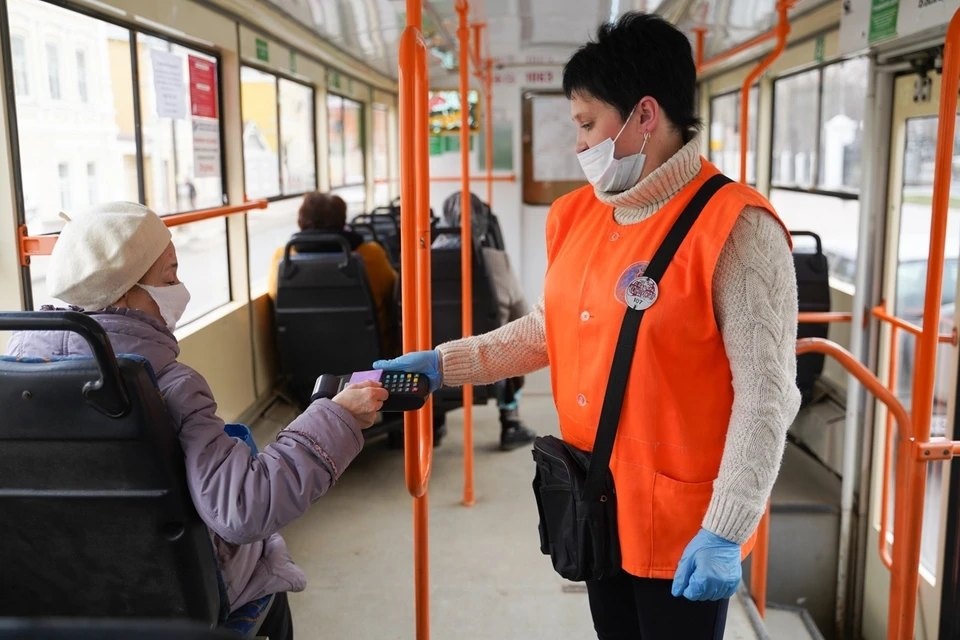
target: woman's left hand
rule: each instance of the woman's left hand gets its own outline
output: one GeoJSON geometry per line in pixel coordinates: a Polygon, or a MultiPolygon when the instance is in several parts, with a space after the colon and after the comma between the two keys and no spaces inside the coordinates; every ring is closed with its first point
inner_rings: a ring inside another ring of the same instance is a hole
{"type": "Polygon", "coordinates": [[[740,545],[725,539],[705,529],[701,529],[686,547],[681,557],[672,586],[672,595],[676,597],[682,596],[692,601],[728,599],[734,594],[741,579],[741,562],[740,545]]]}
{"type": "Polygon", "coordinates": [[[383,403],[389,395],[387,390],[378,382],[368,380],[348,385],[331,400],[343,407],[348,411],[360,422],[361,428],[368,428],[375,422],[377,412],[382,408],[383,403]]]}

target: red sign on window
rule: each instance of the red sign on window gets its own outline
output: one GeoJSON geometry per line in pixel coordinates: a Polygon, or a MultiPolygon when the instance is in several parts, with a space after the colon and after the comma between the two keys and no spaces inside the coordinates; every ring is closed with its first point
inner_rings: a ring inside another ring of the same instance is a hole
{"type": "Polygon", "coordinates": [[[216,71],[216,63],[193,55],[188,55],[191,114],[195,116],[217,118],[216,71]]]}

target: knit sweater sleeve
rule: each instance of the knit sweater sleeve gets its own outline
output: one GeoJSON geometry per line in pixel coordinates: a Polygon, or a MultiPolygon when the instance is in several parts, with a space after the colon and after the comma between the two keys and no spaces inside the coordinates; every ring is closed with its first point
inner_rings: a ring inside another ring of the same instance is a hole
{"type": "Polygon", "coordinates": [[[731,368],[734,399],[723,455],[711,502],[701,526],[736,543],[743,543],[756,527],[764,511],[781,463],[787,431],[799,408],[800,395],[795,383],[796,368],[797,292],[793,261],[781,226],[761,209],[747,207],[739,217],[720,255],[713,279],[714,309],[731,368]]]}
{"type": "Polygon", "coordinates": [[[488,384],[507,378],[522,375],[546,367],[548,363],[544,316],[544,302],[542,296],[531,312],[488,333],[441,344],[437,348],[441,355],[442,382],[447,386],[457,386],[465,384],[488,384]]]}

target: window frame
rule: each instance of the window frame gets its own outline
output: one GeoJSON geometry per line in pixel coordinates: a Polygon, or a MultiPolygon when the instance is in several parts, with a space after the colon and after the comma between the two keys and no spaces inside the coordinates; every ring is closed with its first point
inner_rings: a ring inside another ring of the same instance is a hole
{"type": "MultiPolygon", "coordinates": [[[[319,189],[319,179],[318,158],[319,148],[316,122],[317,118],[317,86],[309,81],[270,67],[245,60],[241,60],[240,64],[241,74],[244,67],[273,76],[276,99],[276,121],[278,141],[277,166],[278,174],[278,194],[263,198],[270,202],[301,196],[319,189]],[[282,120],[280,98],[280,82],[281,78],[310,89],[312,96],[311,124],[312,132],[312,146],[314,161],[314,189],[285,193],[283,189],[283,174],[281,146],[282,142],[282,120]]],[[[244,158],[244,182],[246,179],[246,163],[244,158]]],[[[241,124],[243,120],[242,107],[241,107],[241,124]]],[[[242,80],[240,89],[242,93],[242,80]]]]}
{"type": "MultiPolygon", "coordinates": [[[[221,202],[228,203],[226,166],[225,131],[223,112],[223,56],[215,47],[153,28],[135,21],[124,21],[113,15],[98,12],[94,9],[69,3],[65,5],[54,3],[58,8],[125,29],[128,33],[128,45],[131,63],[130,89],[132,96],[135,153],[137,173],[138,202],[145,203],[145,165],[143,149],[142,118],[142,102],[140,94],[140,78],[138,54],[138,35],[144,35],[159,38],[215,59],[217,71],[216,76],[218,120],[218,135],[221,142],[219,156],[221,183],[221,202]]],[[[12,53],[10,43],[0,48],[4,62],[4,84],[3,89],[8,100],[8,129],[11,147],[15,150],[11,155],[11,170],[15,193],[16,210],[15,214],[17,226],[26,224],[26,209],[23,194],[23,180],[20,154],[19,123],[16,106],[16,98],[12,68],[12,53]]],[[[22,266],[20,272],[25,308],[35,307],[30,266],[22,266]]],[[[227,218],[222,218],[224,238],[227,243],[227,305],[235,299],[229,252],[227,218]]],[[[0,31],[14,38],[5,6],[0,9],[0,31]]],[[[55,43],[45,37],[40,40],[43,46],[42,57],[47,70],[46,45],[55,43]]],[[[25,45],[25,58],[29,58],[29,39],[23,34],[25,45]]],[[[159,214],[161,218],[181,212],[177,211],[159,214]]],[[[63,100],[62,78],[60,78],[61,89],[59,100],[63,100]]],[[[20,94],[25,98],[33,98],[34,94],[20,94]]],[[[197,319],[204,317],[208,311],[200,315],[197,319]]]]}
{"type": "MultiPolygon", "coordinates": [[[[713,141],[712,132],[713,119],[715,111],[714,105],[716,100],[735,96],[736,102],[737,126],[739,130],[741,89],[736,88],[720,93],[710,95],[708,99],[710,119],[707,125],[707,158],[711,155],[711,145],[713,141]]],[[[754,142],[753,181],[747,181],[748,185],[756,187],[759,163],[759,113],[754,114],[756,129],[754,136],[754,142]]],[[[751,85],[748,95],[748,102],[751,94],[755,95],[759,112],[760,92],[760,83],[751,85]]],[[[751,169],[748,164],[748,175],[751,169]]],[[[749,132],[748,134],[748,147],[749,145],[749,132]]],[[[751,124],[748,119],[748,126],[751,124]]]]}
{"type": "Polygon", "coordinates": [[[822,144],[824,75],[826,68],[859,58],[854,58],[837,59],[814,66],[796,70],[780,75],[773,79],[771,90],[772,119],[771,134],[771,142],[769,150],[768,165],[770,169],[770,190],[774,189],[816,195],[830,196],[845,200],[857,200],[861,197],[859,184],[855,190],[845,190],[827,189],[820,187],[821,149],[822,144]],[[774,161],[775,145],[775,133],[777,109],[777,94],[776,87],[779,82],[805,74],[815,73],[817,77],[817,95],[815,124],[814,128],[816,156],[811,173],[814,177],[814,186],[810,187],[777,184],[774,179],[772,169],[774,161]]]}
{"type": "Polygon", "coordinates": [[[369,179],[366,174],[367,146],[366,115],[364,109],[368,107],[367,103],[339,93],[328,90],[326,96],[328,115],[327,119],[328,125],[328,146],[327,150],[328,160],[327,164],[328,170],[328,178],[331,190],[347,188],[353,188],[366,185],[369,179]],[[339,184],[334,183],[331,171],[332,164],[329,160],[333,150],[333,146],[330,142],[329,129],[330,120],[329,111],[329,102],[331,97],[340,99],[341,125],[344,121],[344,102],[349,101],[359,106],[359,112],[360,146],[363,158],[361,165],[364,170],[364,175],[362,180],[358,182],[348,182],[346,168],[346,138],[341,130],[341,146],[340,151],[343,162],[343,182],[339,184]]]}

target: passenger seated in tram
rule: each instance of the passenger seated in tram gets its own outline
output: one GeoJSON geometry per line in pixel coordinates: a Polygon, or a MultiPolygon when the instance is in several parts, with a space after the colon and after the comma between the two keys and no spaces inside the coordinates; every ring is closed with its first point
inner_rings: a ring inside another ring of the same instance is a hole
{"type": "MultiPolygon", "coordinates": [[[[298,213],[298,225],[301,231],[320,231],[342,236],[349,242],[350,246],[363,260],[368,282],[376,308],[382,346],[386,354],[393,355],[399,352],[398,335],[395,309],[396,301],[395,294],[398,276],[382,246],[375,242],[364,242],[362,236],[346,227],[347,205],[343,199],[336,195],[319,192],[306,193],[298,213]]],[[[283,258],[284,247],[280,246],[274,253],[269,274],[269,294],[272,300],[276,300],[278,267],[283,258]]]]}
{"type": "MultiPolygon", "coordinates": [[[[493,229],[499,229],[499,225],[489,206],[471,192],[471,227],[473,242],[481,248],[483,258],[497,302],[500,326],[523,316],[530,310],[518,280],[511,267],[506,253],[494,238],[500,237],[493,229]]],[[[536,437],[536,433],[521,423],[519,415],[519,403],[523,381],[521,376],[498,381],[494,386],[500,415],[501,430],[500,445],[501,450],[510,450],[531,442],[536,437]]],[[[447,197],[443,204],[443,220],[448,227],[459,228],[461,219],[461,192],[457,191],[447,197]]],[[[434,240],[432,248],[460,249],[460,236],[441,234],[434,240]]]]}
{"type": "MultiPolygon", "coordinates": [[[[302,514],[331,487],[361,449],[364,441],[361,430],[370,426],[388,393],[377,383],[364,382],[347,389],[331,399],[316,400],[259,453],[252,455],[250,447],[226,434],[211,390],[201,374],[177,361],[179,345],[172,331],[189,301],[189,293],[177,274],[177,255],[168,229],[154,212],[140,204],[115,202],[96,206],[68,220],[52,253],[47,279],[50,296],[85,310],[106,329],[115,352],[138,354],[149,361],[182,446],[191,495],[197,511],[210,530],[231,611],[276,594],[258,633],[274,640],[292,639],[292,622],[285,592],[305,589],[306,575],[294,564],[278,531],[302,514]]],[[[7,348],[11,356],[58,357],[90,353],[86,342],[77,333],[33,331],[14,333],[7,348]]]]}

